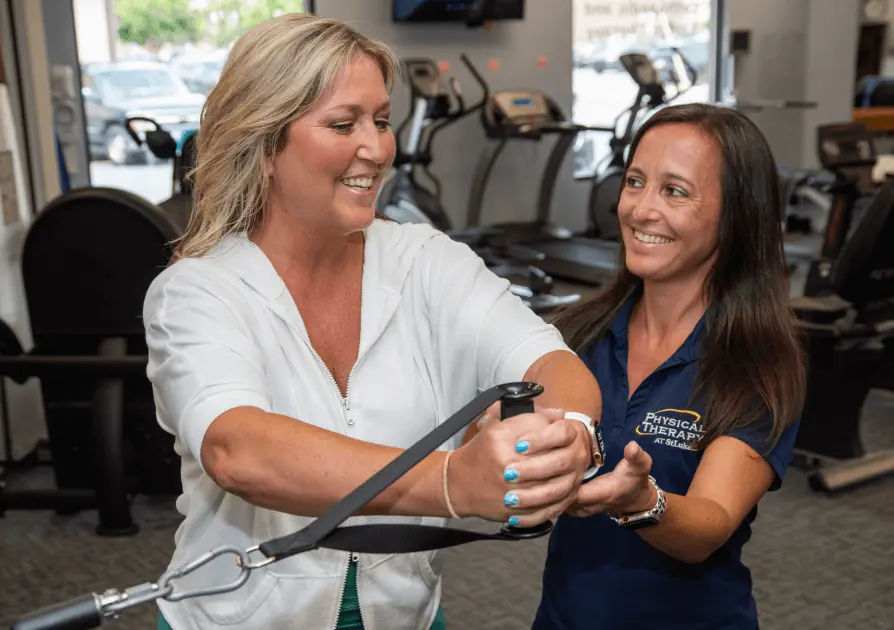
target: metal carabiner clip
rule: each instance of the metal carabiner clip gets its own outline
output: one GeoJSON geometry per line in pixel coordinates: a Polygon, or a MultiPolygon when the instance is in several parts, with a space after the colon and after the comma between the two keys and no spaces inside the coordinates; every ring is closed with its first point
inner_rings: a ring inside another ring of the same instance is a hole
{"type": "Polygon", "coordinates": [[[165,590],[169,588],[173,589],[161,598],[168,601],[175,602],[194,597],[225,593],[238,589],[247,581],[250,572],[254,567],[248,563],[248,552],[231,545],[223,545],[199,557],[193,561],[164,573],[157,583],[160,589],[165,590]],[[234,581],[221,585],[195,589],[189,591],[177,592],[170,583],[200,568],[211,561],[226,554],[236,555],[236,564],[240,569],[240,574],[234,581]]]}
{"type": "MultiPolygon", "coordinates": [[[[262,568],[280,559],[276,556],[271,556],[253,563],[242,564],[242,559],[237,560],[238,563],[246,569],[251,570],[262,568]]],[[[255,545],[245,551],[246,557],[252,553],[260,550],[260,545],[255,545]]]]}

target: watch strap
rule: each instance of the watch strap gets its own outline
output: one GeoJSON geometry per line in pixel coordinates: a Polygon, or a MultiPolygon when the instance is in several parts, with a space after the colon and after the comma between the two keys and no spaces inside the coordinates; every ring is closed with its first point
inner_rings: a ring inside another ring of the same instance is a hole
{"type": "Polygon", "coordinates": [[[593,463],[585,472],[583,478],[584,482],[588,481],[595,477],[598,472],[604,464],[604,456],[605,450],[600,425],[591,418],[585,414],[577,412],[566,412],[563,418],[580,422],[586,426],[590,435],[592,451],[593,463]]]}

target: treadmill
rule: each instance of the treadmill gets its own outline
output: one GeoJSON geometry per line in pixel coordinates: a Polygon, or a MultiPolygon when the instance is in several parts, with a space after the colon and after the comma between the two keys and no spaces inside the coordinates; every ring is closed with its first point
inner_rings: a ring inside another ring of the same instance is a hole
{"type": "Polygon", "coordinates": [[[535,90],[513,89],[490,93],[487,84],[465,56],[463,60],[484,91],[485,101],[481,116],[487,140],[479,159],[470,193],[467,216],[467,228],[480,228],[484,194],[495,163],[509,140],[539,141],[546,135],[557,136],[543,173],[537,203],[536,220],[501,223],[493,226],[494,232],[489,241],[497,246],[522,245],[537,251],[541,256],[536,263],[539,268],[553,276],[585,284],[603,285],[616,275],[619,263],[620,246],[617,242],[574,236],[571,231],[550,221],[551,201],[561,165],[577,134],[583,131],[613,132],[611,128],[582,125],[568,121],[558,105],[548,95],[535,90]]]}
{"type": "Polygon", "coordinates": [[[432,145],[435,133],[484,106],[485,98],[470,106],[465,105],[457,78],[452,77],[448,86],[435,62],[427,57],[403,60],[412,104],[408,116],[397,128],[395,135],[400,146],[408,124],[409,130],[403,147],[399,146],[392,171],[376,201],[376,211],[399,223],[424,223],[469,246],[494,274],[510,280],[510,291],[537,314],[546,314],[580,300],[579,293],[564,291],[556,294],[553,278],[538,266],[542,256],[535,250],[518,245],[496,246],[488,241],[494,231],[489,228],[455,229],[441,202],[441,183],[429,169],[432,159],[432,145]],[[433,190],[424,187],[415,177],[418,166],[434,184],[433,190]]]}

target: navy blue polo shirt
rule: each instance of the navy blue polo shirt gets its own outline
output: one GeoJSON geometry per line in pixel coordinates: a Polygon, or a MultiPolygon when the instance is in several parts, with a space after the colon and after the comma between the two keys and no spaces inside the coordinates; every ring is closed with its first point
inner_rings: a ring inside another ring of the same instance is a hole
{"type": "MultiPolygon", "coordinates": [[[[549,553],[543,576],[542,600],[532,630],[636,630],[641,629],[684,630],[753,630],[759,626],[749,570],[741,561],[741,549],[751,536],[751,524],[757,512],[755,507],[730,539],[703,563],[688,565],[647,544],[636,532],[624,530],[603,514],[586,517],[560,516],[549,542],[549,553]]],[[[627,355],[628,322],[633,303],[632,298],[624,305],[607,333],[581,356],[599,382],[603,399],[601,423],[606,450],[606,464],[601,474],[612,470],[623,456],[624,445],[635,439],[652,458],[652,475],[666,492],[685,496],[702,456],[688,445],[700,433],[704,403],[689,401],[696,375],[702,319],[679,350],[646,379],[628,401],[627,355]]],[[[754,427],[732,433],[763,455],[775,471],[774,490],[780,485],[792,454],[798,424],[788,429],[772,451],[766,445],[768,422],[757,422],[754,427]]]]}

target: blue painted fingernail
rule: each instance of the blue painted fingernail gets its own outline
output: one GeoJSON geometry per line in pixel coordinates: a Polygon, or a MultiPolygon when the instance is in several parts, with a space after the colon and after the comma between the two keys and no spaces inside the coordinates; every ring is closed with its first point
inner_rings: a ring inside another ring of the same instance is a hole
{"type": "Polygon", "coordinates": [[[515,493],[509,491],[504,497],[504,504],[510,507],[518,505],[519,499],[515,493]]]}
{"type": "Polygon", "coordinates": [[[513,516],[508,519],[508,525],[513,527],[517,527],[520,523],[520,519],[515,516],[513,516]]]}
{"type": "Polygon", "coordinates": [[[507,468],[504,472],[504,479],[508,482],[512,482],[518,479],[519,475],[518,471],[513,468],[507,468]]]}
{"type": "Polygon", "coordinates": [[[515,448],[518,453],[524,453],[529,449],[530,445],[527,440],[520,440],[516,442],[515,448]]]}

